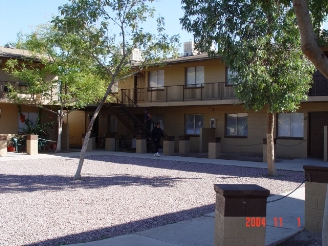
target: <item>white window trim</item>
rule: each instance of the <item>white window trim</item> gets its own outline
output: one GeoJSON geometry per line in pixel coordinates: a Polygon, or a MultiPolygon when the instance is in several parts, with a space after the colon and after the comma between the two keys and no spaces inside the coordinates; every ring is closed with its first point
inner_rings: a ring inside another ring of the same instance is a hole
{"type": "Polygon", "coordinates": [[[165,75],[164,70],[158,70],[156,71],[149,71],[148,76],[148,86],[149,90],[163,90],[164,88],[165,75]],[[151,73],[157,74],[155,76],[154,74],[154,78],[157,80],[155,81],[151,81],[151,73]],[[162,77],[162,81],[161,81],[158,79],[162,77]],[[151,83],[155,84],[155,86],[151,85],[151,83]]]}
{"type": "Polygon", "coordinates": [[[185,131],[184,129],[185,135],[190,135],[199,136],[200,134],[201,133],[196,133],[196,123],[195,119],[196,117],[194,116],[198,115],[202,116],[202,120],[200,129],[201,128],[203,128],[204,124],[204,115],[202,114],[185,114],[185,131]],[[187,116],[193,116],[193,120],[194,130],[193,128],[194,133],[187,133],[186,120],[187,116]]]}
{"type": "Polygon", "coordinates": [[[225,137],[234,137],[239,138],[237,137],[244,138],[248,137],[248,114],[246,113],[227,113],[225,116],[225,137]],[[228,134],[228,125],[227,118],[228,120],[228,115],[236,115],[236,128],[238,128],[238,116],[241,117],[245,117],[246,115],[247,119],[247,130],[246,135],[244,135],[238,134],[238,129],[236,133],[237,134],[231,135],[233,134],[228,134]]]}
{"type": "Polygon", "coordinates": [[[204,86],[205,74],[205,67],[203,66],[196,66],[192,67],[186,67],[186,87],[191,88],[196,87],[202,87],[204,86]],[[194,75],[190,77],[193,77],[191,82],[189,79],[188,70],[190,70],[191,69],[195,70],[193,71],[194,75]],[[201,71],[197,71],[198,68],[201,71]]]}
{"type": "Polygon", "coordinates": [[[304,138],[304,113],[279,113],[277,119],[278,117],[277,126],[277,137],[280,138],[300,138],[300,139],[304,138]],[[288,128],[289,134],[283,135],[282,136],[281,129],[281,115],[289,116],[289,124],[288,128]],[[295,129],[295,122],[293,125],[293,115],[295,115],[298,114],[301,120],[302,121],[297,124],[300,124],[301,128],[301,134],[298,136],[293,136],[293,129],[295,129]]]}

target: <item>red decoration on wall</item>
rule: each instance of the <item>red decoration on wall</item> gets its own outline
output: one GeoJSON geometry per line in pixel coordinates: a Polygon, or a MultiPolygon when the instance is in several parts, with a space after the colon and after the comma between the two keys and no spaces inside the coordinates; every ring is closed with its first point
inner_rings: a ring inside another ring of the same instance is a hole
{"type": "Polygon", "coordinates": [[[25,121],[25,115],[24,114],[20,114],[20,120],[23,124],[25,121]]]}

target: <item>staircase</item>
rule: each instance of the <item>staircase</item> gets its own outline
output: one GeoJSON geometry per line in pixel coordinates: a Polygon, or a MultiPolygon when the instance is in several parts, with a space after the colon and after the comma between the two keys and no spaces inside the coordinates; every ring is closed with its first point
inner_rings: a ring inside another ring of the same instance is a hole
{"type": "MultiPolygon", "coordinates": [[[[150,136],[150,132],[147,129],[145,124],[141,121],[132,113],[127,108],[120,99],[118,99],[116,95],[112,93],[112,96],[116,99],[117,103],[110,103],[109,106],[113,109],[117,116],[117,117],[133,136],[139,135],[150,136]]],[[[151,140],[147,139],[146,138],[147,147],[147,151],[149,152],[153,152],[154,148],[153,142],[151,140]]],[[[134,106],[140,109],[140,113],[141,112],[143,111],[125,94],[131,104],[132,102],[134,106]]],[[[154,123],[153,120],[152,123],[154,123]]]]}

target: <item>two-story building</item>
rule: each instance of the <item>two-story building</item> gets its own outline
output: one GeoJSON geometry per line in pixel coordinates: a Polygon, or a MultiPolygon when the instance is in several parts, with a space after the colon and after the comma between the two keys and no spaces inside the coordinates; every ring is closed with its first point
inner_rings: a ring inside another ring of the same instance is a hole
{"type": "MultiPolygon", "coordinates": [[[[0,46],[0,134],[8,135],[8,141],[11,136],[16,134],[23,133],[27,126],[21,121],[20,116],[18,109],[17,104],[10,101],[7,96],[8,90],[8,83],[15,87],[15,89],[23,90],[27,87],[24,81],[20,81],[15,78],[4,71],[5,65],[8,59],[17,59],[20,63],[27,59],[33,59],[33,66],[42,66],[38,59],[33,58],[32,54],[25,50],[13,48],[9,46],[4,47],[0,46]]],[[[39,114],[39,108],[35,106],[31,105],[24,104],[19,106],[21,107],[21,112],[24,114],[25,118],[31,120],[35,124],[39,114]]],[[[56,121],[55,115],[43,110],[43,121],[56,121]]],[[[50,139],[57,139],[57,132],[54,127],[54,131],[49,131],[50,139]]],[[[52,80],[56,77],[53,75],[48,75],[46,79],[48,80],[52,80]]]]}
{"type": "MultiPolygon", "coordinates": [[[[178,149],[178,136],[190,136],[191,152],[207,152],[207,145],[208,137],[221,137],[221,152],[247,153],[261,155],[263,150],[263,138],[266,138],[267,118],[265,109],[259,112],[246,111],[235,95],[234,88],[230,85],[228,69],[220,58],[210,59],[207,54],[196,54],[194,55],[187,55],[174,59],[168,59],[165,66],[155,66],[141,72],[127,80],[119,83],[118,93],[116,93],[117,103],[102,109],[97,119],[94,133],[99,136],[109,132],[116,132],[128,142],[134,137],[134,133],[128,129],[128,125],[121,116],[122,112],[118,112],[113,106],[119,107],[122,102],[128,110],[142,121],[145,107],[147,108],[154,121],[160,122],[165,132],[171,136],[175,136],[175,149],[178,149]]],[[[323,133],[324,125],[328,125],[328,79],[324,78],[319,72],[315,72],[313,78],[314,83],[308,94],[308,100],[301,103],[299,110],[293,113],[285,113],[277,114],[275,124],[276,154],[278,158],[301,158],[314,157],[323,158],[323,133]]],[[[93,108],[88,108],[86,112],[93,114],[93,108]]]]}

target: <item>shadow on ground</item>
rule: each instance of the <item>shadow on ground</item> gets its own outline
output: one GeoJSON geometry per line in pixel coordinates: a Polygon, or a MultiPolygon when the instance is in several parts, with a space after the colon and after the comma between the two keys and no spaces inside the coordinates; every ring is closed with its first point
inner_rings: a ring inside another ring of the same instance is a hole
{"type": "Polygon", "coordinates": [[[168,187],[172,186],[177,182],[181,181],[186,178],[175,178],[163,176],[148,178],[149,177],[126,175],[117,175],[98,177],[100,176],[89,176],[85,177],[81,180],[73,180],[73,177],[50,175],[8,175],[0,174],[0,193],[25,192],[30,192],[43,190],[52,191],[64,189],[75,189],[77,188],[92,189],[111,186],[116,186],[145,185],[155,187],[168,187]]]}
{"type": "MultiPolygon", "coordinates": [[[[86,157],[85,160],[90,160],[115,163],[136,165],[154,168],[158,168],[172,170],[176,170],[195,173],[205,173],[210,174],[217,175],[219,179],[237,178],[244,177],[266,178],[271,179],[285,181],[290,181],[294,182],[299,183],[303,182],[304,178],[303,172],[292,171],[284,170],[278,170],[278,175],[273,177],[272,176],[268,176],[268,172],[266,168],[246,167],[209,164],[211,163],[204,163],[181,161],[177,161],[161,160],[160,158],[154,159],[150,159],[134,157],[122,156],[106,155],[92,155],[86,157]]],[[[76,159],[79,157],[74,157],[66,159],[69,160],[76,159]]]]}
{"type": "Polygon", "coordinates": [[[137,221],[133,221],[128,223],[118,225],[79,233],[65,236],[59,238],[49,239],[43,241],[25,245],[31,246],[38,245],[38,246],[55,245],[61,245],[74,244],[99,240],[117,236],[122,235],[129,234],[153,228],[164,225],[175,223],[186,220],[201,216],[214,211],[214,204],[208,205],[172,213],[162,215],[137,221]]]}

